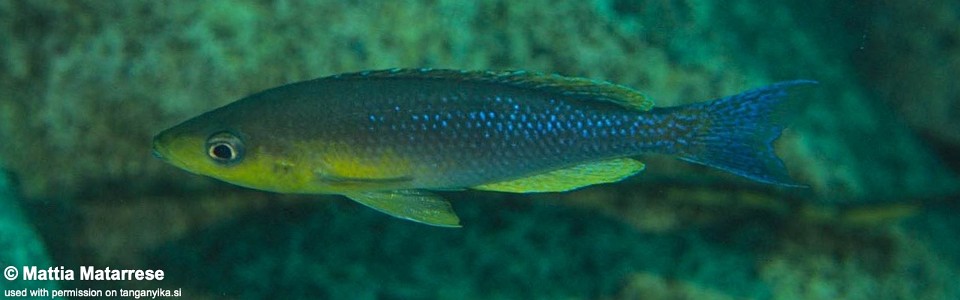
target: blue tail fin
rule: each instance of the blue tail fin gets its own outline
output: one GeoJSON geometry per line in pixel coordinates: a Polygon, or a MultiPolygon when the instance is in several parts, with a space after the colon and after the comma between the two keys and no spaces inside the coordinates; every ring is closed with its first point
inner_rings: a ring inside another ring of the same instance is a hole
{"type": "Polygon", "coordinates": [[[786,89],[800,85],[817,83],[809,80],[793,80],[779,83],[708,102],[694,104],[683,107],[682,111],[695,114],[702,119],[699,128],[694,129],[688,146],[679,152],[681,159],[721,169],[756,181],[784,186],[801,186],[790,179],[783,163],[774,152],[772,142],[778,138],[785,126],[784,114],[793,107],[783,105],[787,98],[786,89]]]}

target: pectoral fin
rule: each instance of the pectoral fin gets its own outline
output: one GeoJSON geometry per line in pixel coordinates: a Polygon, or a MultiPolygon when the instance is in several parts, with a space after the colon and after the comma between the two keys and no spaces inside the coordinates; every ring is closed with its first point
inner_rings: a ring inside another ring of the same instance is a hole
{"type": "Polygon", "coordinates": [[[589,163],[523,178],[509,181],[499,182],[477,186],[472,188],[480,190],[520,193],[561,192],[596,184],[616,182],[640,172],[644,169],[644,163],[628,158],[621,158],[597,162],[589,163]]]}
{"type": "Polygon", "coordinates": [[[349,198],[364,205],[395,217],[440,227],[460,227],[459,219],[449,202],[438,196],[428,192],[413,190],[397,190],[393,191],[359,192],[344,194],[349,198]]]}

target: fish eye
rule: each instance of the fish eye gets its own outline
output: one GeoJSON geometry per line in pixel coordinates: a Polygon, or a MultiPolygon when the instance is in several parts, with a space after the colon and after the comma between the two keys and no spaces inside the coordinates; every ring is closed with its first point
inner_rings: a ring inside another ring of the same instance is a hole
{"type": "Polygon", "coordinates": [[[207,155],[216,162],[223,164],[230,164],[238,162],[242,159],[243,151],[243,143],[239,138],[232,134],[227,132],[223,132],[212,135],[206,142],[207,155]]]}

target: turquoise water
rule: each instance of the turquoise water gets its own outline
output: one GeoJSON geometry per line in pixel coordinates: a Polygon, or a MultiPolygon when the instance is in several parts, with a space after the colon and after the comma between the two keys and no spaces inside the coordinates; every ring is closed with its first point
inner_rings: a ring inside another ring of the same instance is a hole
{"type": "Polygon", "coordinates": [[[960,4],[939,0],[918,4],[817,1],[535,1],[214,1],[194,2],[118,1],[0,1],[0,165],[4,171],[0,191],[0,267],[18,269],[17,279],[0,281],[3,290],[176,290],[185,298],[392,299],[960,299],[960,233],[957,172],[960,168],[960,91],[954,83],[960,71],[960,4]],[[282,195],[241,188],[180,170],[150,156],[151,136],[188,118],[266,88],[338,73],[396,67],[425,67],[476,70],[529,70],[611,81],[643,91],[662,107],[703,101],[784,80],[813,79],[821,84],[797,95],[803,103],[790,112],[793,121],[775,145],[794,179],[810,187],[780,189],[667,157],[641,157],[648,169],[622,182],[555,194],[510,194],[470,191],[445,191],[465,226],[460,229],[435,228],[392,218],[338,196],[282,195]],[[82,267],[165,271],[164,280],[80,280],[82,267]],[[23,280],[28,266],[74,270],[76,279],[23,280]]]}

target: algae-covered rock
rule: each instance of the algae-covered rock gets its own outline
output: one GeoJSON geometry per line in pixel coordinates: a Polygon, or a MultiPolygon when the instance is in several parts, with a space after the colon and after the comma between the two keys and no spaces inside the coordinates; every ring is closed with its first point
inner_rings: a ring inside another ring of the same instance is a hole
{"type": "Polygon", "coordinates": [[[54,289],[58,287],[57,281],[49,280],[23,280],[24,267],[34,267],[45,270],[51,267],[56,267],[48,256],[44,244],[20,206],[19,202],[4,172],[0,172],[0,267],[4,268],[5,279],[0,280],[0,290],[21,290],[26,289],[31,290],[39,288],[54,289]],[[12,267],[17,271],[13,273],[14,278],[6,277],[11,274],[5,269],[12,267]]]}
{"type": "Polygon", "coordinates": [[[736,297],[688,283],[669,280],[663,277],[644,273],[640,273],[630,277],[625,287],[614,299],[630,300],[635,299],[673,299],[684,300],[688,299],[693,300],[717,300],[740,299],[740,297],[736,297]]]}
{"type": "MultiPolygon", "coordinates": [[[[70,196],[119,185],[123,190],[147,192],[174,181],[179,185],[204,185],[210,182],[189,176],[149,157],[149,141],[153,134],[180,121],[256,91],[294,81],[348,71],[403,66],[472,69],[524,69],[581,76],[618,82],[648,92],[663,106],[694,102],[735,93],[781,79],[804,78],[818,79],[822,85],[800,93],[810,105],[796,112],[797,120],[779,147],[798,180],[810,184],[819,198],[832,201],[871,201],[937,194],[952,178],[905,127],[882,109],[849,75],[856,71],[835,61],[847,53],[830,49],[831,44],[807,26],[811,20],[827,19],[823,12],[806,12],[803,6],[745,0],[721,3],[693,1],[624,2],[620,1],[574,2],[530,1],[519,4],[496,1],[282,2],[213,1],[182,3],[143,1],[102,2],[8,1],[0,4],[0,35],[7,43],[0,50],[0,86],[6,91],[0,104],[0,140],[19,142],[0,144],[0,155],[22,183],[27,198],[70,196]]],[[[674,178],[698,176],[694,168],[674,178]]]]}
{"type": "MultiPolygon", "coordinates": [[[[941,252],[936,241],[920,239],[897,227],[846,227],[799,221],[786,225],[772,254],[758,266],[760,275],[776,292],[773,299],[954,299],[960,295],[960,288],[955,279],[958,263],[947,258],[952,254],[941,252]]],[[[928,217],[932,212],[928,212],[918,218],[928,217]]]]}
{"type": "MultiPolygon", "coordinates": [[[[65,246],[50,250],[81,263],[162,268],[192,296],[314,298],[629,298],[657,295],[698,298],[836,298],[879,297],[956,298],[956,245],[951,242],[949,213],[932,213],[922,203],[958,187],[954,174],[940,163],[956,155],[932,152],[917,131],[950,145],[955,90],[937,77],[932,84],[914,75],[952,74],[952,10],[936,10],[935,29],[911,36],[912,27],[883,22],[884,14],[926,25],[920,16],[899,16],[928,9],[883,2],[884,10],[864,9],[863,3],[741,0],[607,1],[235,1],[216,0],[197,2],[133,1],[0,1],[0,159],[20,184],[20,190],[40,216],[62,208],[79,220],[65,233],[45,233],[65,246]],[[185,173],[149,156],[151,135],[183,120],[265,88],[336,73],[390,67],[431,67],[465,69],[522,69],[608,80],[643,90],[662,107],[697,102],[788,79],[814,79],[821,84],[794,91],[798,101],[791,125],[776,144],[794,178],[811,188],[787,189],[758,184],[732,175],[668,158],[643,158],[649,169],[629,181],[565,194],[524,195],[448,192],[466,227],[455,232],[397,220],[334,196],[288,196],[251,192],[185,173]],[[873,210],[847,210],[830,206],[808,208],[810,201],[863,203],[907,201],[909,205],[873,210]],[[893,49],[902,44],[919,46],[901,54],[879,51],[848,63],[865,49],[893,49]],[[913,95],[924,95],[933,104],[915,105],[913,95]],[[914,226],[903,230],[898,222],[905,218],[914,226]]],[[[13,231],[1,230],[0,238],[30,226],[11,208],[13,231]]],[[[17,247],[41,249],[24,241],[37,239],[9,235],[17,247]]]]}
{"type": "MultiPolygon", "coordinates": [[[[941,145],[943,151],[956,153],[960,147],[960,89],[956,80],[960,75],[960,2],[946,0],[937,0],[918,5],[897,1],[870,2],[868,6],[873,14],[863,20],[862,46],[855,61],[862,70],[859,74],[867,79],[866,85],[875,90],[880,99],[896,108],[899,115],[916,131],[920,132],[927,140],[941,145]]],[[[950,155],[954,168],[960,168],[960,163],[954,155],[950,155]]]]}

